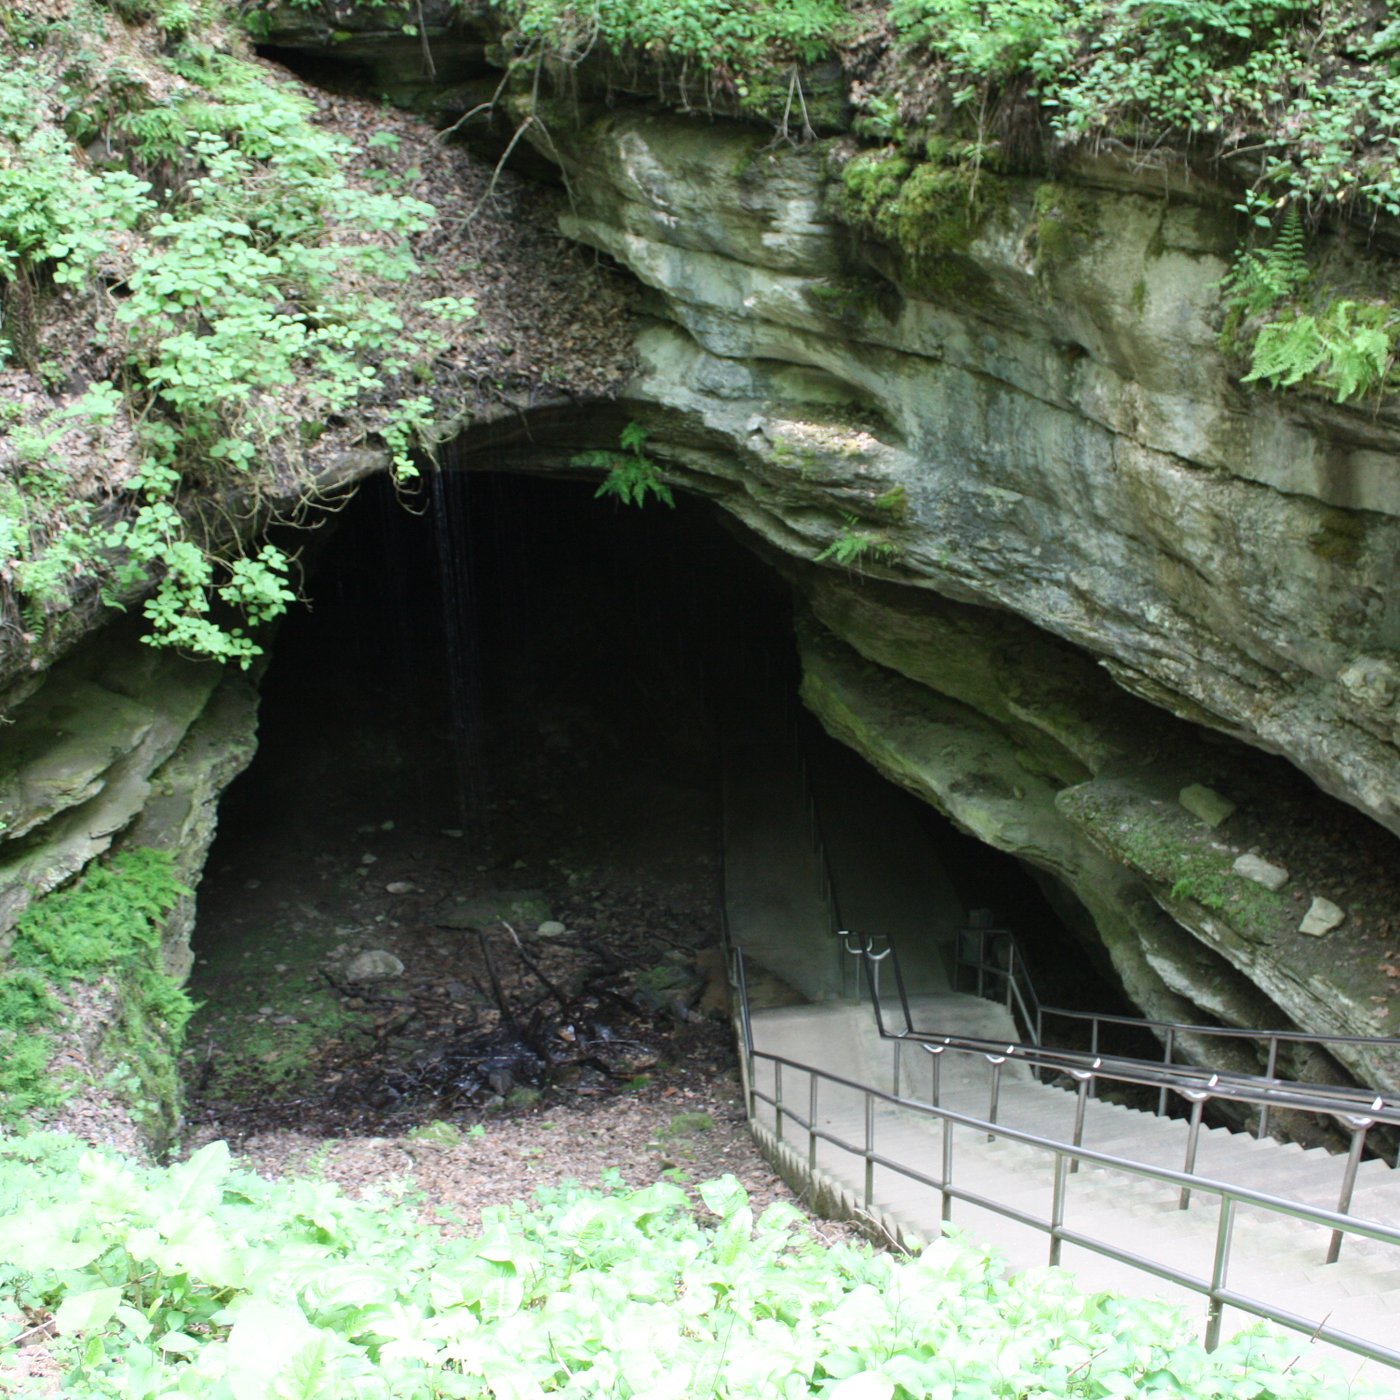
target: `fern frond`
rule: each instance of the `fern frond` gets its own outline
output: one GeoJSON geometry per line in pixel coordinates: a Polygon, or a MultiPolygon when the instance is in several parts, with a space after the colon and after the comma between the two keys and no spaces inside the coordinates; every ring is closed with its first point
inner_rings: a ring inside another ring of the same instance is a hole
{"type": "Polygon", "coordinates": [[[1312,315],[1299,315],[1289,320],[1273,322],[1261,329],[1253,347],[1251,370],[1243,382],[1266,380],[1274,387],[1294,385],[1317,370],[1327,357],[1327,348],[1312,315]]]}

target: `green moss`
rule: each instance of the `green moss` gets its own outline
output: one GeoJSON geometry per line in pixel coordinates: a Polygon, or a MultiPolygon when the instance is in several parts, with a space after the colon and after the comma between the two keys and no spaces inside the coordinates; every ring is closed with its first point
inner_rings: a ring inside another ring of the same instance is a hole
{"type": "Polygon", "coordinates": [[[856,227],[872,231],[893,242],[896,230],[890,220],[890,211],[913,167],[911,161],[889,148],[859,153],[841,168],[839,182],[834,188],[833,204],[836,211],[845,221],[856,227]]]}
{"type": "Polygon", "coordinates": [[[873,504],[876,509],[898,522],[905,522],[909,517],[911,509],[906,488],[902,485],[898,485],[876,498],[873,504]]]}
{"type": "Polygon", "coordinates": [[[900,252],[908,284],[916,290],[939,295],[973,286],[966,255],[990,212],[1006,203],[1006,185],[973,162],[949,164],[939,160],[916,163],[889,148],[857,155],[843,166],[833,198],[834,212],[851,226],[894,246],[900,252]]]}
{"type": "Polygon", "coordinates": [[[0,1078],[0,1121],[13,1123],[32,1110],[54,1107],[64,1097],[67,1087],[53,1081],[47,1070],[53,1047],[47,1033],[60,1011],[48,988],[106,977],[112,988],[114,1015],[93,1059],[106,1070],[106,1083],[126,1101],[157,1152],[167,1145],[180,1116],[176,1060],[193,1004],[175,979],[165,972],[162,951],[164,916],[187,891],[175,878],[169,853],[136,848],[89,868],[79,880],[34,902],[20,918],[10,956],[12,966],[0,979],[0,1048],[8,1051],[0,1078]]]}
{"type": "Polygon", "coordinates": [[[1151,803],[1120,794],[1095,792],[1093,785],[1061,794],[1056,804],[1113,854],[1154,886],[1166,903],[1191,903],[1213,913],[1245,940],[1270,941],[1296,924],[1294,904],[1288,895],[1270,890],[1233,872],[1234,851],[1220,848],[1214,839],[1170,804],[1151,803]]]}
{"type": "Polygon", "coordinates": [[[368,1024],[368,1015],[347,1006],[327,988],[307,997],[305,977],[293,977],[289,972],[276,981],[255,980],[230,989],[217,1008],[201,1017],[223,1044],[223,1050],[207,1067],[202,1090],[211,1097],[251,1102],[296,1094],[317,1072],[328,1046],[368,1024]],[[263,1006],[271,1006],[272,1015],[261,1014],[263,1006]]]}
{"type": "Polygon", "coordinates": [[[1098,209],[1092,196],[1088,193],[1057,182],[1046,182],[1036,188],[1033,203],[1034,211],[1033,238],[1037,269],[1042,270],[1055,263],[1063,262],[1083,251],[1084,247],[1098,235],[1098,209]]]}
{"type": "Polygon", "coordinates": [[[667,1127],[659,1136],[676,1137],[688,1137],[698,1132],[709,1132],[716,1126],[710,1113],[700,1111],[680,1113],[672,1117],[667,1127]]]}
{"type": "Polygon", "coordinates": [[[911,172],[894,203],[893,215],[898,243],[917,264],[927,264],[930,260],[968,250],[987,210],[990,188],[1001,186],[980,177],[978,171],[969,167],[924,163],[911,172]]]}

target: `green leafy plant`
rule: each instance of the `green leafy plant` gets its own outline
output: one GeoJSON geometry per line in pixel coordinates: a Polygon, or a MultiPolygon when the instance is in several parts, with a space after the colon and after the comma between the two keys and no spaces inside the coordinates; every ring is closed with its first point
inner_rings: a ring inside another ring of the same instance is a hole
{"type": "MultiPolygon", "coordinates": [[[[1247,351],[1251,364],[1243,382],[1266,382],[1276,389],[1306,384],[1331,390],[1339,403],[1385,387],[1394,364],[1393,345],[1400,328],[1400,313],[1383,300],[1363,301],[1333,294],[1324,286],[1314,290],[1306,256],[1304,232],[1297,205],[1289,206],[1270,245],[1243,252],[1221,285],[1226,316],[1220,344],[1228,351],[1247,351]]],[[[1268,217],[1261,213],[1255,219],[1268,225],[1268,217]]]]}
{"type": "Polygon", "coordinates": [[[650,495],[672,509],[675,504],[673,494],[662,478],[660,465],[644,453],[647,431],[636,423],[631,421],[619,435],[623,452],[592,451],[576,455],[570,465],[606,469],[607,475],[595,493],[595,497],[613,497],[625,504],[642,508],[650,495]]]}
{"type": "Polygon", "coordinates": [[[899,547],[882,533],[865,527],[858,516],[843,513],[843,528],[836,538],[815,556],[815,562],[821,563],[830,560],[846,568],[858,568],[863,560],[874,559],[888,564],[898,557],[899,547]]]}
{"type": "Polygon", "coordinates": [[[446,1234],[422,1224],[401,1191],[352,1201],[324,1181],[268,1181],[233,1170],[226,1144],[214,1143],[170,1169],[149,1170],[55,1136],[0,1142],[0,1344],[52,1322],[49,1350],[69,1393],[136,1400],[164,1397],[332,1397],[721,1396],[744,1400],[821,1395],[846,1400],[953,1394],[970,1397],[1177,1395],[1311,1400],[1360,1394],[1340,1379],[1296,1365],[1298,1343],[1256,1326],[1208,1355],[1192,1338],[1182,1313],[1166,1305],[1080,1291],[1062,1270],[1032,1270],[1009,1280],[989,1252],[946,1237],[911,1259],[813,1240],[795,1208],[779,1203],[756,1217],[743,1188],[732,1176],[699,1185],[703,1224],[671,1181],[629,1191],[617,1179],[590,1193],[571,1186],[538,1192],[536,1205],[486,1210],[479,1235],[446,1234]]]}
{"type": "MultiPolygon", "coordinates": [[[[86,293],[100,273],[122,293],[108,299],[96,333],[123,369],[76,402],[11,428],[10,448],[24,475],[0,486],[0,574],[18,590],[29,630],[36,632],[96,577],[106,601],[119,606],[139,597],[153,642],[247,666],[260,651],[255,632],[294,601],[289,558],[258,536],[273,514],[272,492],[295,502],[297,465],[309,427],[358,411],[380,430],[399,477],[414,473],[412,452],[435,414],[428,396],[394,397],[395,380],[411,375],[430,380],[432,357],[448,343],[440,330],[409,329],[402,311],[417,269],[408,241],[434,216],[431,207],[400,192],[357,184],[358,151],[318,122],[308,99],[261,68],[199,39],[224,13],[215,0],[123,0],[122,19],[154,25],[165,42],[164,73],[153,83],[94,45],[75,69],[68,51],[99,18],[81,6],[71,24],[35,25],[29,51],[0,76],[0,290],[4,308],[2,348],[38,369],[33,310],[51,285],[86,293]],[[71,486],[106,436],[135,447],[140,463],[115,511],[97,513],[71,486]],[[85,158],[72,131],[94,133],[107,123],[128,148],[133,171],[102,171],[85,158]],[[61,102],[68,106],[64,128],[43,119],[61,102]]],[[[476,316],[472,298],[437,298],[420,309],[446,329],[476,316]]],[[[384,133],[374,149],[393,150],[384,133]]]]}
{"type": "Polygon", "coordinates": [[[835,0],[581,0],[492,0],[509,13],[518,44],[538,47],[575,61],[598,44],[617,54],[638,53],[682,67],[689,63],[722,75],[742,100],[766,84],[769,73],[790,63],[812,63],[829,53],[832,38],[845,21],[845,12],[835,0]]]}

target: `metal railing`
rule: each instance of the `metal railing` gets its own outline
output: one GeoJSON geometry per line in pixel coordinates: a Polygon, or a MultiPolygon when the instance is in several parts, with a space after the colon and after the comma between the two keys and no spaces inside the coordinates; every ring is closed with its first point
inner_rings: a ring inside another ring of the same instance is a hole
{"type": "Polygon", "coordinates": [[[1048,1263],[1058,1264],[1066,1242],[1203,1295],[1207,1301],[1205,1344],[1211,1350],[1219,1343],[1224,1308],[1230,1306],[1390,1366],[1400,1367],[1400,1351],[1229,1287],[1228,1276],[1239,1206],[1252,1206],[1277,1216],[1331,1229],[1334,1239],[1352,1235],[1400,1247],[1400,1230],[1339,1211],[1309,1206],[1227,1182],[1124,1159],[1086,1147],[997,1124],[994,1101],[987,1119],[883,1090],[783,1056],[754,1049],[742,950],[728,949],[743,1063],[746,1109],[750,1121],[761,1126],[759,1104],[771,1107],[775,1141],[790,1148],[791,1128],[805,1135],[808,1173],[818,1171],[818,1144],[825,1143],[863,1162],[862,1200],[867,1211],[875,1206],[875,1169],[881,1168],[939,1193],[941,1221],[952,1222],[954,1201],[983,1208],[1048,1235],[1048,1263]],[[1081,1162],[1176,1187],[1187,1199],[1193,1193],[1218,1197],[1219,1211],[1208,1273],[1194,1274],[1064,1225],[1070,1178],[1081,1162]],[[1048,1217],[1043,1218],[960,1184],[955,1177],[956,1135],[959,1131],[1017,1142],[1051,1158],[1051,1199],[1048,1217]],[[938,1174],[932,1175],[879,1151],[877,1104],[938,1122],[941,1133],[938,1174]],[[862,1141],[851,1141],[820,1122],[822,1085],[859,1095],[864,1108],[862,1141]],[[784,1071],[806,1077],[805,1114],[784,1099],[784,1071]],[[772,1065],[772,1093],[758,1085],[756,1065],[772,1065]]]}
{"type": "MultiPolygon", "coordinates": [[[[1037,1045],[1043,1044],[1043,1008],[1016,940],[1010,930],[992,927],[990,923],[974,922],[958,932],[955,947],[955,987],[957,983],[956,972],[965,969],[973,972],[976,980],[976,995],[985,999],[1004,1001],[1008,1010],[1018,1022],[1027,1042],[1037,1045]],[[972,955],[966,950],[975,942],[976,952],[972,955]]],[[[974,920],[983,911],[973,911],[974,920]]]]}
{"type": "MultiPolygon", "coordinates": [[[[1400,1038],[1317,1033],[1276,1029],[1256,1029],[1168,1022],[1141,1017],[1082,1011],[1041,1003],[1013,933],[1005,928],[971,926],[959,931],[956,949],[956,967],[975,975],[977,995],[999,1002],[1004,999],[1031,1044],[1044,1045],[1047,1021],[1069,1022],[1087,1026],[1090,1057],[1105,1051],[1105,1028],[1118,1028],[1148,1034],[1163,1045],[1162,1065],[1172,1067],[1179,1045],[1188,1039],[1251,1043],[1262,1051],[1264,1080],[1277,1080],[1281,1047],[1294,1046],[1327,1050],[1338,1047],[1384,1051],[1400,1060],[1400,1038]]],[[[1262,1105],[1256,1135],[1267,1136],[1271,1105],[1262,1105]]],[[[1157,1112],[1167,1112],[1167,1090],[1162,1088],[1157,1112]]],[[[1366,1089],[1362,1094],[1389,1093],[1385,1090],[1366,1089]]]]}
{"type": "MultiPolygon", "coordinates": [[[[1204,1109],[1212,1101],[1256,1107],[1265,1121],[1270,1110],[1291,1110],[1330,1117],[1348,1138],[1348,1149],[1339,1179],[1337,1212],[1348,1213],[1368,1134],[1378,1123],[1400,1128],[1400,1096],[1346,1086],[1304,1084],[1263,1077],[1127,1057],[916,1030],[895,947],[886,939],[842,933],[845,948],[867,964],[866,980],[879,1034],[893,1043],[893,1089],[897,1095],[902,1084],[904,1045],[921,1044],[933,1057],[931,1104],[940,1104],[942,1057],[948,1054],[982,1058],[990,1068],[988,1122],[997,1124],[1001,1084],[1006,1064],[1023,1064],[1039,1079],[1069,1081],[1075,1088],[1074,1126],[1069,1147],[1078,1148],[1083,1142],[1087,1102],[1101,1082],[1157,1090],[1158,1111],[1163,1113],[1171,1095],[1184,1102],[1188,1126],[1181,1176],[1194,1179],[1204,1109]],[[903,1028],[890,1030],[879,990],[879,968],[887,961],[894,978],[903,1028]],[[887,945],[876,952],[877,940],[887,945]]],[[[1338,1259],[1343,1237],[1334,1231],[1325,1263],[1338,1259]]],[[[1189,1208],[1192,1189],[1184,1185],[1179,1198],[1180,1209],[1189,1208]]]]}

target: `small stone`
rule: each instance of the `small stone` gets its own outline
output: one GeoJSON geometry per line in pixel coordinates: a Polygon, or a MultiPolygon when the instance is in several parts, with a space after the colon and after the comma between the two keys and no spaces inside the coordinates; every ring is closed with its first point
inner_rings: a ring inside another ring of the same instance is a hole
{"type": "Polygon", "coordinates": [[[537,933],[543,937],[558,937],[564,935],[567,931],[565,924],[556,920],[546,920],[538,925],[537,933]]]}
{"type": "Polygon", "coordinates": [[[259,1008],[258,1013],[261,1016],[273,1016],[275,1013],[275,1008],[270,1005],[266,1005],[259,1008]]]}
{"type": "Polygon", "coordinates": [[[371,853],[364,853],[360,859],[360,863],[364,865],[374,864],[379,857],[371,853]]]}
{"type": "Polygon", "coordinates": [[[1331,901],[1321,897],[1315,897],[1299,927],[1299,932],[1311,936],[1318,937],[1322,936],[1339,926],[1346,919],[1345,911],[1331,901]]]}
{"type": "Polygon", "coordinates": [[[345,970],[346,979],[353,982],[365,982],[395,978],[403,973],[404,965],[396,956],[382,949],[374,949],[360,953],[351,961],[345,970]]]}
{"type": "Polygon", "coordinates": [[[395,828],[395,822],[391,820],[387,820],[380,823],[380,830],[385,831],[393,831],[395,828]]]}
{"type": "Polygon", "coordinates": [[[1236,809],[1234,804],[1217,792],[1200,784],[1193,784],[1181,790],[1178,800],[1182,807],[1213,829],[1221,825],[1236,809]]]}
{"type": "Polygon", "coordinates": [[[418,887],[411,881],[402,880],[390,882],[385,886],[386,892],[395,895],[406,895],[416,891],[418,887]]]}
{"type": "Polygon", "coordinates": [[[1290,877],[1287,869],[1272,863],[1254,854],[1246,854],[1238,857],[1234,862],[1232,868],[1235,874],[1273,891],[1281,889],[1287,882],[1290,877]]]}
{"type": "Polygon", "coordinates": [[[455,828],[442,828],[441,835],[454,839],[460,839],[464,835],[463,830],[455,828]]]}

